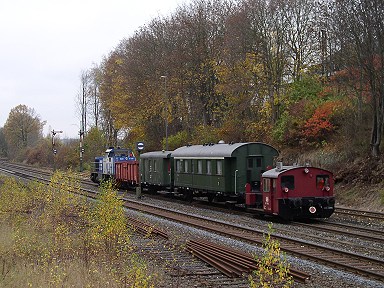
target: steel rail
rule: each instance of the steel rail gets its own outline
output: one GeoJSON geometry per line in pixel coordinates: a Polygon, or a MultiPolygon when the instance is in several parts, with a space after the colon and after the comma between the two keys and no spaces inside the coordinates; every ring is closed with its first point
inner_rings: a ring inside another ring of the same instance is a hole
{"type": "MultiPolygon", "coordinates": [[[[292,239],[274,234],[272,236],[281,241],[281,249],[287,252],[302,256],[306,258],[329,264],[335,267],[340,267],[368,277],[374,278],[384,282],[384,261],[382,260],[346,251],[342,251],[328,247],[296,239],[292,239]]],[[[175,211],[166,211],[166,209],[128,199],[124,199],[125,201],[124,206],[150,214],[156,215],[203,229],[231,237],[235,237],[242,240],[258,244],[262,243],[263,232],[244,227],[237,227],[233,225],[210,219],[201,218],[193,215],[188,215],[175,211]]],[[[94,194],[97,192],[84,189],[87,194],[94,194]]],[[[29,174],[28,177],[33,178],[29,174]]]]}
{"type": "MultiPolygon", "coordinates": [[[[255,259],[252,255],[208,241],[195,239],[187,241],[187,250],[194,254],[197,257],[205,261],[224,273],[229,277],[239,277],[245,274],[248,274],[253,271],[258,269],[259,260],[255,259]]],[[[296,281],[304,283],[310,278],[310,275],[298,270],[290,268],[288,274],[296,281]]],[[[275,265],[273,269],[278,269],[275,265]]]]}
{"type": "Polygon", "coordinates": [[[336,207],[334,213],[338,214],[342,214],[344,215],[360,217],[376,219],[384,221],[384,213],[365,210],[356,209],[346,208],[336,207]]]}
{"type": "MultiPolygon", "coordinates": [[[[281,249],[286,252],[302,256],[303,257],[325,263],[335,267],[340,267],[346,270],[355,272],[361,275],[379,280],[384,282],[384,261],[382,260],[334,248],[297,239],[293,239],[275,234],[271,234],[273,238],[278,239],[281,243],[281,249]]],[[[235,237],[242,240],[262,245],[263,241],[263,231],[259,231],[245,227],[241,227],[234,225],[211,219],[207,219],[192,215],[188,215],[175,211],[167,211],[166,209],[143,203],[140,203],[133,200],[126,199],[124,206],[137,210],[194,226],[199,228],[231,237],[235,237]]]]}

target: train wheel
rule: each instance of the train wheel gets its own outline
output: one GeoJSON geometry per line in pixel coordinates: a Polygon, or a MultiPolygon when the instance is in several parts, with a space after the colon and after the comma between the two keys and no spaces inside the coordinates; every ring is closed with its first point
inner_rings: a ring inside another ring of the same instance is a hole
{"type": "Polygon", "coordinates": [[[184,190],[183,193],[183,199],[189,202],[192,202],[193,198],[193,192],[189,190],[184,190]]]}

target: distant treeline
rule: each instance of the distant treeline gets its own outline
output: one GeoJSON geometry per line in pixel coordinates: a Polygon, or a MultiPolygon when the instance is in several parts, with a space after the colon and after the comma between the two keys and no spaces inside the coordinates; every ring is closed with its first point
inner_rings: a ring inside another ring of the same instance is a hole
{"type": "Polygon", "coordinates": [[[169,16],[156,18],[138,29],[134,35],[128,35],[97,64],[81,73],[81,89],[78,96],[79,109],[86,141],[88,131],[97,130],[105,139],[105,145],[119,145],[133,147],[137,141],[144,141],[147,150],[164,149],[167,135],[170,149],[189,143],[198,143],[223,141],[263,141],[282,147],[320,147],[332,142],[345,143],[346,148],[368,151],[375,156],[379,155],[383,126],[384,104],[384,2],[376,0],[340,0],[336,1],[288,0],[248,0],[236,1],[214,0],[194,0],[179,7],[169,16]]]}

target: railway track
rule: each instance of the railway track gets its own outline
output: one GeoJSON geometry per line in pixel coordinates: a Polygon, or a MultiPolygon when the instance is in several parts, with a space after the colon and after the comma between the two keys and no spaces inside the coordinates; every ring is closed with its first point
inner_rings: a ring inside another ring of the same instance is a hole
{"type": "Polygon", "coordinates": [[[357,237],[361,239],[365,239],[373,242],[380,243],[384,244],[384,231],[372,228],[363,227],[359,226],[359,227],[351,224],[341,223],[337,223],[326,221],[317,221],[311,224],[299,222],[293,222],[290,224],[302,227],[307,227],[321,231],[325,231],[333,233],[337,233],[354,237],[357,237]]]}
{"type": "MultiPolygon", "coordinates": [[[[273,236],[280,241],[282,250],[290,254],[299,255],[305,258],[310,259],[336,267],[341,268],[348,271],[384,282],[384,262],[381,260],[352,253],[344,252],[339,249],[335,249],[295,239],[290,239],[277,235],[273,236]]],[[[263,238],[263,231],[257,231],[243,227],[235,227],[222,222],[204,219],[199,219],[195,216],[190,215],[186,216],[174,211],[165,211],[157,207],[151,207],[151,205],[144,205],[136,201],[125,199],[126,207],[137,210],[161,217],[180,222],[229,237],[240,239],[254,244],[261,245],[263,238]]],[[[94,193],[96,192],[87,190],[87,193],[94,193]]],[[[11,170],[6,169],[8,173],[11,170]]],[[[12,172],[16,174],[21,172],[12,172]]]]}
{"type": "Polygon", "coordinates": [[[363,210],[340,207],[336,207],[335,209],[335,213],[340,215],[344,215],[358,217],[373,219],[379,220],[384,222],[384,213],[379,212],[375,212],[371,211],[363,210]]]}
{"type": "MultiPolygon", "coordinates": [[[[228,278],[232,278],[237,277],[241,279],[228,282],[228,279],[218,276],[216,272],[212,272],[212,269],[205,267],[201,267],[201,265],[191,264],[186,265],[188,262],[185,257],[177,261],[181,265],[175,265],[171,268],[174,270],[174,277],[184,276],[214,276],[214,284],[220,286],[226,285],[240,287],[248,287],[247,279],[242,276],[247,275],[257,266],[257,262],[252,255],[224,247],[219,248],[212,242],[203,242],[211,248],[208,252],[202,248],[196,248],[196,240],[190,240],[186,245],[191,253],[215,268],[228,278]],[[233,253],[217,260],[217,254],[219,250],[222,251],[231,251],[233,253]],[[195,243],[193,248],[191,248],[191,243],[195,243]],[[252,263],[252,265],[246,265],[247,262],[252,263]],[[222,267],[226,267],[225,271],[222,267]]],[[[168,241],[168,234],[162,230],[131,217],[127,217],[128,224],[135,231],[146,236],[158,236],[168,241]]],[[[27,167],[14,166],[9,171],[10,165],[6,168],[0,168],[0,173],[1,171],[29,180],[36,180],[48,185],[49,180],[40,176],[33,175],[36,171],[27,167]],[[19,169],[19,171],[14,171],[14,169],[19,169]]],[[[295,281],[304,282],[310,278],[310,275],[301,271],[295,269],[291,269],[290,274],[295,281]]],[[[97,193],[93,190],[83,188],[81,194],[93,198],[97,198],[97,193]]],[[[157,250],[156,254],[161,255],[162,261],[168,257],[175,262],[175,254],[165,257],[164,255],[169,254],[169,251],[161,252],[157,250]]],[[[142,252],[152,248],[145,247],[140,250],[142,252]]],[[[51,173],[38,173],[49,177],[51,173]]],[[[205,285],[212,280],[205,280],[205,285]]],[[[163,244],[163,249],[167,246],[163,244]]]]}
{"type": "MultiPolygon", "coordinates": [[[[277,235],[272,236],[280,242],[282,250],[290,254],[295,255],[336,267],[341,268],[348,271],[384,282],[384,260],[374,258],[329,247],[308,242],[277,235]]],[[[193,215],[186,215],[176,211],[172,211],[151,205],[138,202],[126,199],[125,207],[154,215],[176,221],[215,233],[242,240],[253,244],[262,245],[263,241],[263,231],[258,231],[244,227],[233,225],[219,221],[210,220],[193,215]]]]}

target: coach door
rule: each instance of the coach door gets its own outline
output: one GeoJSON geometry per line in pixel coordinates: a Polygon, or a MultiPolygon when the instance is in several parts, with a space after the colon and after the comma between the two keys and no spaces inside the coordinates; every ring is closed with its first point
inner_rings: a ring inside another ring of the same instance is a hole
{"type": "Polygon", "coordinates": [[[247,179],[246,183],[250,183],[251,185],[252,191],[256,191],[260,192],[260,185],[261,177],[262,169],[262,157],[257,156],[247,157],[247,179]]]}

